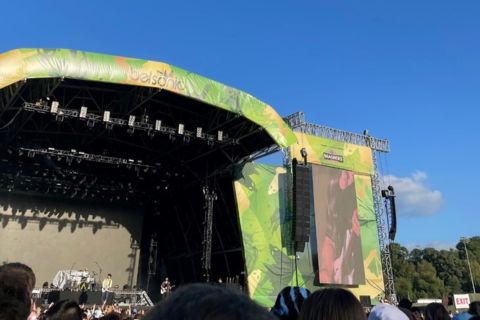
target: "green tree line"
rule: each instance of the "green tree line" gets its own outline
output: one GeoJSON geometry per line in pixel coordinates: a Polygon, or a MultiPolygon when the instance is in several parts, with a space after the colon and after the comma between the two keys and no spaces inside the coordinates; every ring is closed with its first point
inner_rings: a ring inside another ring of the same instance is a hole
{"type": "Polygon", "coordinates": [[[459,293],[472,293],[473,289],[467,259],[467,252],[470,263],[474,285],[477,292],[480,288],[478,281],[480,281],[480,237],[473,237],[464,241],[460,240],[454,249],[444,250],[439,250],[432,248],[414,249],[410,251],[406,248],[396,243],[390,245],[391,258],[394,277],[395,288],[399,299],[406,298],[415,301],[420,298],[440,298],[446,295],[450,296],[459,293]]]}

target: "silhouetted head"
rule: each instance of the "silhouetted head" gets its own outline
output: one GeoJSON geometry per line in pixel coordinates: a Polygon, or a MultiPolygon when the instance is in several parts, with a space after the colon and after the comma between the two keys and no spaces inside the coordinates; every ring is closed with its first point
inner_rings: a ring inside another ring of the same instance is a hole
{"type": "Polygon", "coordinates": [[[248,320],[252,319],[259,320],[275,320],[275,317],[261,307],[257,305],[246,296],[239,294],[221,286],[217,286],[206,284],[189,284],[179,289],[148,312],[146,316],[141,319],[146,320],[222,320],[226,319],[233,320],[248,320]]]}
{"type": "Polygon", "coordinates": [[[73,301],[63,300],[56,303],[45,312],[44,320],[82,320],[82,311],[77,303],[73,301]]]}
{"type": "Polygon", "coordinates": [[[341,288],[327,288],[315,292],[304,302],[298,320],[365,320],[365,313],[361,304],[357,298],[349,291],[341,288]]]}
{"type": "Polygon", "coordinates": [[[425,320],[449,320],[451,319],[447,311],[444,306],[440,303],[430,303],[425,307],[424,314],[425,320]]]}
{"type": "Polygon", "coordinates": [[[471,313],[469,314],[480,316],[480,301],[474,301],[469,304],[469,308],[468,313],[471,313]]]}
{"type": "Polygon", "coordinates": [[[35,276],[31,268],[21,263],[10,263],[0,266],[0,320],[7,319],[11,320],[18,319],[26,319],[30,311],[31,303],[31,293],[35,285],[35,276]]]}
{"type": "Polygon", "coordinates": [[[398,305],[398,307],[404,308],[410,310],[411,310],[412,304],[412,303],[409,299],[403,298],[405,299],[401,299],[398,305]]]}

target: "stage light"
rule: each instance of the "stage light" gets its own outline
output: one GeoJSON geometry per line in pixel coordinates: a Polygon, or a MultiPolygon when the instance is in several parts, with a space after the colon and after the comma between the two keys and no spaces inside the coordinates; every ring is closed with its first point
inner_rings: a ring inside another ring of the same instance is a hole
{"type": "Polygon", "coordinates": [[[55,116],[56,121],[61,122],[64,120],[64,113],[61,111],[57,113],[56,118],[55,116]]]}
{"type": "Polygon", "coordinates": [[[218,141],[223,141],[223,131],[218,131],[218,133],[217,137],[218,141]]]}
{"type": "Polygon", "coordinates": [[[305,148],[301,148],[300,152],[302,157],[304,161],[304,165],[307,165],[307,156],[308,156],[307,152],[305,148]]]}
{"type": "Polygon", "coordinates": [[[110,120],[110,111],[104,111],[103,118],[103,122],[109,122],[110,120]]]}
{"type": "Polygon", "coordinates": [[[196,132],[196,136],[197,138],[201,138],[202,136],[202,129],[201,127],[197,127],[196,132]]]}
{"type": "Polygon", "coordinates": [[[128,122],[128,126],[133,127],[135,123],[135,115],[130,115],[129,118],[128,122]]]}
{"type": "Polygon", "coordinates": [[[57,101],[52,101],[50,111],[52,113],[58,113],[59,102],[57,101]]]}
{"type": "Polygon", "coordinates": [[[87,114],[87,107],[83,106],[80,108],[79,117],[80,118],[85,119],[87,114]]]}
{"type": "Polygon", "coordinates": [[[155,123],[155,131],[160,131],[161,129],[162,121],[160,120],[156,120],[155,123]]]}
{"type": "Polygon", "coordinates": [[[181,122],[178,126],[178,134],[183,135],[184,133],[184,124],[181,124],[181,122]]]}
{"type": "Polygon", "coordinates": [[[92,128],[94,127],[94,121],[89,119],[87,122],[87,127],[92,128]]]}

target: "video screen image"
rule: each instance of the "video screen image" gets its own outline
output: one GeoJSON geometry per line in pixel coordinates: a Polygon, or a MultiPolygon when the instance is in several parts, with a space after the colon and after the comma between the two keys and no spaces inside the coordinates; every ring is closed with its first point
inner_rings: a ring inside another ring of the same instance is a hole
{"type": "Polygon", "coordinates": [[[360,233],[354,177],[354,172],[318,165],[312,165],[312,175],[316,232],[318,256],[318,268],[319,282],[322,284],[357,285],[365,283],[365,275],[360,233]]]}

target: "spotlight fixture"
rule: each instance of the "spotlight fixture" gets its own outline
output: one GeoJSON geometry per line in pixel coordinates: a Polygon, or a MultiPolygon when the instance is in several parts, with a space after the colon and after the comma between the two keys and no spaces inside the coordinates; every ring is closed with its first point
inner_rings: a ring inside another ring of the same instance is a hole
{"type": "Polygon", "coordinates": [[[155,123],[155,131],[159,131],[161,130],[162,122],[161,120],[156,120],[155,123]]]}
{"type": "Polygon", "coordinates": [[[58,112],[59,102],[57,101],[52,101],[51,106],[50,112],[52,113],[56,113],[58,112]]]}
{"type": "Polygon", "coordinates": [[[103,117],[103,121],[105,122],[109,122],[110,120],[110,111],[104,111],[103,117]]]}
{"type": "Polygon", "coordinates": [[[87,112],[87,107],[83,106],[81,108],[80,107],[79,118],[84,119],[86,118],[87,112]]]}
{"type": "Polygon", "coordinates": [[[196,132],[196,136],[197,138],[201,138],[202,136],[202,129],[201,127],[197,127],[196,132]]]}
{"type": "Polygon", "coordinates": [[[218,141],[223,141],[223,131],[218,131],[217,137],[218,141]]]}
{"type": "Polygon", "coordinates": [[[133,127],[135,123],[135,115],[130,115],[129,118],[128,122],[128,126],[133,127]]]}
{"type": "Polygon", "coordinates": [[[183,135],[185,130],[184,129],[184,124],[180,123],[178,126],[178,134],[183,135]]]}

